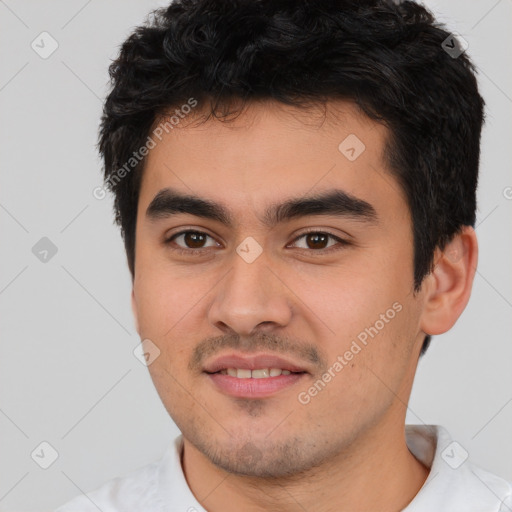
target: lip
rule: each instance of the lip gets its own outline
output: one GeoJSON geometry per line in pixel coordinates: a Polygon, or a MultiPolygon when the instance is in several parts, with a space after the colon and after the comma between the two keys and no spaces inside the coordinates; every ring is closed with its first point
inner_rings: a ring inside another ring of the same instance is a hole
{"type": "Polygon", "coordinates": [[[260,354],[254,355],[230,353],[216,358],[205,365],[203,371],[209,374],[213,374],[221,370],[231,368],[256,370],[254,369],[277,368],[296,373],[309,373],[307,369],[299,364],[294,362],[272,354],[260,354]]]}
{"type": "Polygon", "coordinates": [[[205,365],[204,371],[209,379],[222,393],[239,398],[262,398],[274,395],[280,391],[293,385],[309,373],[306,367],[296,362],[269,353],[257,354],[243,354],[232,353],[220,356],[205,365]],[[292,374],[265,378],[239,378],[228,375],[224,375],[216,372],[229,368],[246,369],[251,370],[269,368],[278,368],[284,370],[289,370],[292,374]]]}
{"type": "Polygon", "coordinates": [[[293,373],[289,375],[283,375],[259,379],[255,378],[239,378],[217,373],[207,374],[208,379],[214,384],[219,391],[230,396],[238,398],[250,398],[254,399],[270,397],[283,390],[292,386],[299,381],[305,378],[306,373],[293,373]]]}

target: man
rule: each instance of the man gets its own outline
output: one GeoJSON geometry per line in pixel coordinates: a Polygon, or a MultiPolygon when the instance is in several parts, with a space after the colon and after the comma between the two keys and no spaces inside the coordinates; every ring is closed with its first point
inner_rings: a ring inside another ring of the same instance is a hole
{"type": "Polygon", "coordinates": [[[159,461],[135,471],[65,505],[58,512],[85,510],[120,511],[336,511],[479,512],[512,510],[512,484],[472,464],[442,426],[405,425],[406,410],[419,358],[426,350],[432,337],[452,328],[468,302],[476,267],[475,202],[483,108],[471,63],[458,41],[439,25],[425,8],[409,1],[399,5],[381,0],[319,2],[262,0],[180,0],[161,10],[128,38],[111,68],[112,90],[105,103],[99,146],[104,159],[106,184],[114,194],[116,218],[122,230],[133,283],[132,305],[150,374],[165,407],[182,433],[159,461]]]}

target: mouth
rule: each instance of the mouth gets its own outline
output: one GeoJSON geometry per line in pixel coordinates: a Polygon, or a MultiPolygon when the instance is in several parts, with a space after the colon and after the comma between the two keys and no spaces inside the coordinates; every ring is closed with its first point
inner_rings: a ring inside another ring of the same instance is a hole
{"type": "Polygon", "coordinates": [[[229,375],[241,378],[260,378],[271,377],[270,373],[273,369],[274,376],[278,376],[278,370],[286,375],[290,373],[308,373],[308,367],[292,360],[268,353],[258,354],[236,353],[230,353],[218,357],[205,365],[203,371],[211,374],[223,371],[231,371],[229,375]],[[237,374],[235,376],[233,370],[236,370],[237,374]],[[251,371],[251,376],[247,371],[251,371]],[[252,372],[256,372],[253,376],[252,372]]]}
{"type": "Polygon", "coordinates": [[[205,366],[203,370],[218,391],[231,396],[241,398],[260,398],[269,397],[295,384],[309,374],[308,370],[299,364],[271,354],[262,354],[254,356],[231,354],[216,359],[205,366]]]}
{"type": "Polygon", "coordinates": [[[261,379],[277,377],[281,375],[286,375],[307,373],[305,371],[295,372],[286,369],[276,368],[270,368],[254,369],[254,370],[242,368],[226,368],[213,373],[207,372],[211,375],[215,374],[228,375],[240,379],[261,379]]]}

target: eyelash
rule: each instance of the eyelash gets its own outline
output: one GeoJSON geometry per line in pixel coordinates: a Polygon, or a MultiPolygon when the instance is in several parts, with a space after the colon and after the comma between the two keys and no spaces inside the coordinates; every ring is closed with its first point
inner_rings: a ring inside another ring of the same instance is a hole
{"type": "MultiPolygon", "coordinates": [[[[350,245],[351,243],[329,232],[325,231],[311,230],[302,233],[295,238],[292,243],[296,243],[301,238],[310,234],[319,234],[326,235],[338,242],[338,246],[335,245],[329,248],[316,250],[312,249],[306,249],[298,248],[300,249],[319,256],[331,253],[342,249],[346,246],[350,245]]],[[[207,233],[195,230],[185,230],[174,234],[165,240],[164,244],[169,246],[173,252],[183,255],[189,255],[200,256],[209,251],[212,247],[196,249],[187,249],[180,247],[171,247],[171,243],[178,237],[185,234],[192,233],[204,235],[213,239],[213,237],[207,233]]]]}

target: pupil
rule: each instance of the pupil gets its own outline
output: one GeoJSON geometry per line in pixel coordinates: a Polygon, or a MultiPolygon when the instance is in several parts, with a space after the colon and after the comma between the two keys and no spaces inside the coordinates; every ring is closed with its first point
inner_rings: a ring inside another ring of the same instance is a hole
{"type": "Polygon", "coordinates": [[[311,234],[307,236],[308,244],[308,246],[310,246],[310,248],[324,248],[328,238],[327,235],[323,234],[311,234]],[[313,244],[309,244],[310,240],[313,244]]]}
{"type": "Polygon", "coordinates": [[[204,235],[200,233],[192,232],[190,232],[185,234],[185,244],[192,248],[198,248],[202,247],[201,241],[202,242],[204,242],[204,235]]]}

